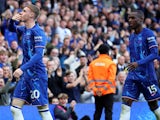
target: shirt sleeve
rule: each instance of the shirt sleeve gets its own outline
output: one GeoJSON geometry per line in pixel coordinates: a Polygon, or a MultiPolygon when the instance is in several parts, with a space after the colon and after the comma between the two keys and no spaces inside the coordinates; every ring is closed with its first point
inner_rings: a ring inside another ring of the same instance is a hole
{"type": "Polygon", "coordinates": [[[158,45],[156,41],[156,37],[154,36],[153,32],[147,32],[147,39],[146,37],[149,49],[149,55],[145,57],[145,58],[138,61],[139,66],[140,65],[145,64],[151,61],[153,61],[153,60],[158,58],[158,45]]]}

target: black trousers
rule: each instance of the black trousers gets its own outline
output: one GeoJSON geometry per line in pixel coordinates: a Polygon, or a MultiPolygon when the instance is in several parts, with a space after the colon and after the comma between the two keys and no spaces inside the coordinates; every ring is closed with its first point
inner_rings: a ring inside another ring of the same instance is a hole
{"type": "Polygon", "coordinates": [[[97,97],[99,96],[94,96],[95,98],[95,107],[94,120],[100,120],[103,109],[104,107],[105,116],[105,120],[112,120],[112,115],[113,101],[114,101],[113,98],[113,94],[108,94],[103,96],[97,97]]]}

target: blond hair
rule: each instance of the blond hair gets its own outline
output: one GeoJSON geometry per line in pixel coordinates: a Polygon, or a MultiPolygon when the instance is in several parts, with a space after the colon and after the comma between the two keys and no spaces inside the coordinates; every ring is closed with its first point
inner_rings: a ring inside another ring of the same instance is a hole
{"type": "Polygon", "coordinates": [[[68,95],[65,93],[61,93],[58,95],[58,99],[65,98],[63,99],[68,99],[68,95]]]}
{"type": "Polygon", "coordinates": [[[35,17],[35,19],[37,19],[40,13],[40,10],[36,5],[30,4],[25,7],[27,7],[34,13],[35,17]]]}

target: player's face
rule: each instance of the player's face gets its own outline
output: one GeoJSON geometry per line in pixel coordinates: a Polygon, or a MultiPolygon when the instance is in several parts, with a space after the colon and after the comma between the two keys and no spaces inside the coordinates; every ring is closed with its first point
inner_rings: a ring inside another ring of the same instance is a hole
{"type": "Polygon", "coordinates": [[[28,21],[31,17],[32,13],[33,14],[31,10],[27,7],[25,7],[22,12],[20,12],[21,17],[21,21],[24,22],[28,21]]]}
{"type": "Polygon", "coordinates": [[[128,19],[129,25],[131,29],[135,29],[139,27],[141,24],[141,19],[139,18],[138,17],[137,13],[133,12],[130,14],[129,13],[128,19]]]}

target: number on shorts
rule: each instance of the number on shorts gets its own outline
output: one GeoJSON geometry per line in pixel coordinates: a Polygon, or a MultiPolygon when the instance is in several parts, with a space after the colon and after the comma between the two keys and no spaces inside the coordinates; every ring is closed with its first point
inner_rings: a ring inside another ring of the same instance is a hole
{"type": "Polygon", "coordinates": [[[154,95],[157,91],[157,89],[155,85],[154,84],[152,85],[147,87],[151,95],[154,95]]]}
{"type": "Polygon", "coordinates": [[[31,91],[31,98],[34,99],[38,99],[40,95],[40,92],[37,90],[33,90],[35,91],[31,91]]]}

